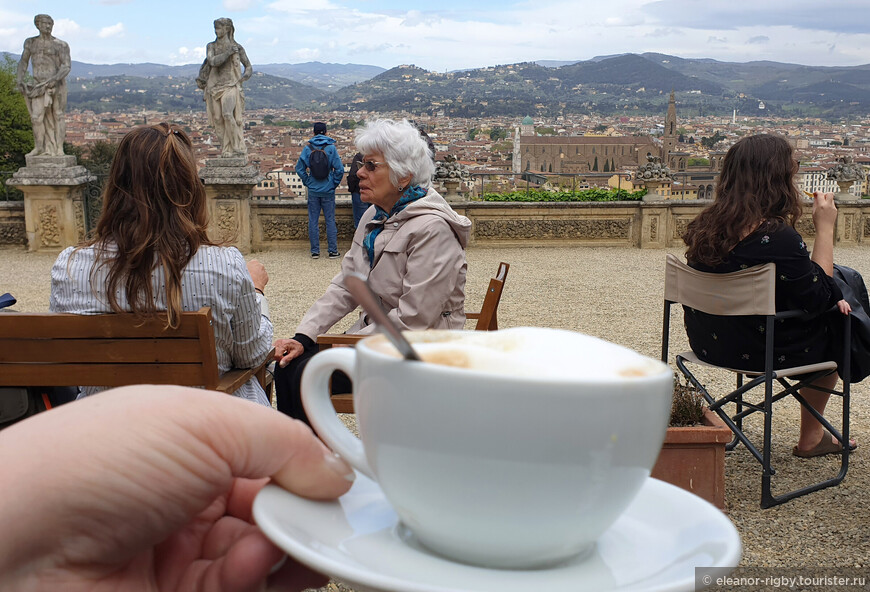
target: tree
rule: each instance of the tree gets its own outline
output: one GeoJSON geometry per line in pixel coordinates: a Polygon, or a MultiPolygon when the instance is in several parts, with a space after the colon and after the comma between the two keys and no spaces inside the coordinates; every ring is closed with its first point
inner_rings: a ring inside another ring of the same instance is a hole
{"type": "Polygon", "coordinates": [[[607,125],[603,124],[597,124],[599,125],[595,126],[594,131],[600,133],[605,131],[608,129],[607,125]]]}
{"type": "Polygon", "coordinates": [[[610,172],[610,164],[608,160],[605,160],[604,165],[603,172],[610,172]]]}
{"type": "Polygon", "coordinates": [[[0,172],[15,171],[19,168],[25,166],[25,155],[33,149],[34,143],[31,122],[24,97],[16,90],[16,75],[17,63],[6,55],[5,60],[0,63],[0,172]]]}
{"type": "Polygon", "coordinates": [[[507,136],[507,131],[503,128],[499,126],[495,126],[489,131],[489,136],[492,141],[497,141],[504,140],[507,136]]]}
{"type": "Polygon", "coordinates": [[[726,136],[717,131],[716,131],[712,137],[705,137],[707,136],[701,138],[701,144],[704,148],[711,149],[720,141],[725,139],[726,136]]]}
{"type": "Polygon", "coordinates": [[[592,167],[592,171],[598,171],[598,157],[596,156],[592,167]]]}
{"type": "Polygon", "coordinates": [[[81,164],[93,172],[99,174],[104,174],[108,172],[118,147],[118,144],[104,140],[97,140],[87,148],[81,158],[81,164]]]}
{"type": "Polygon", "coordinates": [[[470,140],[474,140],[479,132],[482,131],[478,128],[471,128],[467,133],[467,139],[470,140]]]}

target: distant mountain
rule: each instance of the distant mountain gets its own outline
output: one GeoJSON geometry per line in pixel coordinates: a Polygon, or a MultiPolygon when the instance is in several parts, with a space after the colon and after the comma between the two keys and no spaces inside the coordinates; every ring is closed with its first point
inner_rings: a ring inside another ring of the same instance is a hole
{"type": "Polygon", "coordinates": [[[540,66],[551,68],[556,68],[577,63],[579,60],[564,61],[554,60],[536,60],[534,63],[540,66]]]}
{"type": "MultiPolygon", "coordinates": [[[[256,75],[245,87],[249,107],[311,107],[340,110],[405,111],[412,113],[437,113],[465,117],[492,115],[523,116],[555,116],[571,113],[625,114],[634,113],[661,113],[672,89],[676,92],[679,111],[687,115],[719,113],[730,114],[734,108],[744,115],[759,114],[797,117],[810,116],[835,118],[870,115],[870,64],[852,67],[818,67],[766,61],[739,63],[677,57],[659,53],[606,55],[579,62],[545,60],[439,73],[408,65],[385,70],[371,65],[319,63],[254,65],[256,75]]],[[[200,65],[121,64],[97,65],[74,62],[70,80],[70,105],[105,111],[126,108],[201,109],[201,94],[192,83],[200,65]]]]}
{"type": "MultiPolygon", "coordinates": [[[[175,111],[203,110],[203,93],[197,86],[193,77],[175,77],[103,76],[92,78],[78,78],[68,84],[69,91],[68,102],[72,108],[92,110],[97,113],[136,109],[175,111]]],[[[247,109],[270,108],[319,108],[327,93],[318,89],[290,80],[255,71],[254,75],[244,86],[247,109]]]]}
{"type": "MultiPolygon", "coordinates": [[[[332,92],[342,87],[371,78],[386,70],[377,66],[354,64],[342,64],[315,62],[308,62],[299,64],[267,64],[263,65],[253,64],[254,72],[262,72],[291,80],[326,91],[332,92]]],[[[73,60],[71,64],[70,78],[90,78],[114,76],[159,77],[197,77],[201,63],[172,66],[150,63],[133,64],[129,63],[105,64],[90,64],[73,60]]],[[[10,57],[16,61],[20,60],[20,55],[8,53],[10,57]]]]}
{"type": "Polygon", "coordinates": [[[828,102],[833,94],[839,100],[866,102],[863,91],[870,91],[870,64],[851,67],[819,67],[767,61],[756,61],[744,63],[722,62],[710,59],[687,59],[655,53],[646,53],[642,56],[664,67],[686,75],[706,79],[721,85],[728,91],[751,94],[765,101],[790,100],[789,91],[805,99],[820,103],[828,102]],[[850,95],[853,88],[859,90],[850,95]],[[836,85],[829,88],[828,84],[836,85]]]}
{"type": "Polygon", "coordinates": [[[565,82],[572,85],[601,83],[599,84],[621,85],[635,89],[641,88],[669,92],[670,90],[681,91],[699,90],[704,94],[718,95],[724,90],[721,85],[696,76],[686,75],[674,70],[666,68],[650,60],[635,54],[627,54],[595,61],[586,61],[559,68],[559,77],[565,82]]]}
{"type": "Polygon", "coordinates": [[[290,79],[326,91],[333,92],[342,87],[372,78],[387,70],[378,66],[355,64],[344,64],[313,62],[307,62],[298,64],[265,64],[261,66],[255,66],[255,70],[290,79]]]}

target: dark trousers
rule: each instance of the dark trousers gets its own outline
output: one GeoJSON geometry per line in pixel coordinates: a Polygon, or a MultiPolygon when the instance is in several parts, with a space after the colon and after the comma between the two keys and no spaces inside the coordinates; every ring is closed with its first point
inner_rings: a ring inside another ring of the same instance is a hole
{"type": "MultiPolygon", "coordinates": [[[[277,409],[288,416],[301,420],[310,425],[309,421],[302,404],[301,395],[301,380],[304,369],[310,359],[318,352],[313,348],[304,351],[301,355],[294,359],[285,367],[275,366],[274,375],[274,383],[276,391],[277,409]]],[[[352,392],[350,378],[341,371],[335,371],[331,378],[331,394],[346,394],[352,392]]]]}

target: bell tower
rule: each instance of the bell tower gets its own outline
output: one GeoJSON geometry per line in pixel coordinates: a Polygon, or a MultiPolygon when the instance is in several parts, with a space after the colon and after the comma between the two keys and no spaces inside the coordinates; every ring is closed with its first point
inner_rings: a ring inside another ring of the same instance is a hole
{"type": "Polygon", "coordinates": [[[672,89],[669,100],[665,124],[664,134],[662,138],[662,161],[670,165],[670,154],[676,151],[676,147],[678,138],[677,129],[677,121],[675,105],[675,95],[672,89]]]}

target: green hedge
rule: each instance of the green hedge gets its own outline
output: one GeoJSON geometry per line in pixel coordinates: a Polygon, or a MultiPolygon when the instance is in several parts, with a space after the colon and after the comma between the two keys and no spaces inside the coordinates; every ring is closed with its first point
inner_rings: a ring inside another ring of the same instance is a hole
{"type": "Polygon", "coordinates": [[[528,191],[517,191],[505,193],[484,193],[479,199],[483,201],[500,202],[576,202],[619,201],[640,201],[647,190],[632,192],[620,189],[595,189],[579,190],[574,192],[562,191],[551,192],[532,189],[528,191]]]}

